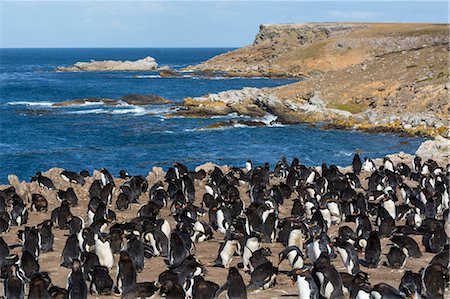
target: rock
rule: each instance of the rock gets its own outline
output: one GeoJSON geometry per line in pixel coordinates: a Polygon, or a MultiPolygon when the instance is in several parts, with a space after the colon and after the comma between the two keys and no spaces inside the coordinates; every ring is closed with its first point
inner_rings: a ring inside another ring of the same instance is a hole
{"type": "Polygon", "coordinates": [[[266,125],[267,124],[261,121],[243,120],[230,120],[226,122],[219,122],[208,125],[202,128],[203,129],[217,129],[231,127],[265,127],[266,125]]]}
{"type": "Polygon", "coordinates": [[[161,104],[165,104],[172,103],[172,101],[166,99],[160,96],[151,94],[147,95],[134,94],[130,94],[121,97],[121,100],[126,103],[132,105],[142,105],[161,104]]]}
{"type": "Polygon", "coordinates": [[[436,136],[434,140],[429,140],[422,143],[416,152],[416,155],[421,157],[422,160],[431,159],[435,160],[439,164],[447,165],[449,163],[450,151],[450,139],[440,136],[436,136]]]}
{"type": "Polygon", "coordinates": [[[90,104],[96,104],[94,103],[102,104],[110,106],[115,106],[120,104],[120,101],[118,100],[103,98],[85,98],[83,99],[78,99],[54,103],[51,105],[55,107],[72,106],[76,106],[90,104]]]}
{"type": "Polygon", "coordinates": [[[65,67],[60,67],[56,68],[56,71],[61,72],[81,72],[104,71],[138,71],[153,70],[157,69],[158,65],[155,59],[149,56],[135,61],[119,61],[110,60],[98,61],[92,60],[89,62],[76,62],[73,66],[65,67]]]}
{"type": "Polygon", "coordinates": [[[153,184],[159,181],[164,181],[165,173],[163,169],[164,168],[153,166],[151,172],[149,172],[147,176],[147,180],[149,183],[150,187],[154,185],[153,184]]]}
{"type": "Polygon", "coordinates": [[[166,78],[167,76],[167,78],[174,77],[183,77],[183,75],[179,73],[174,70],[170,69],[166,70],[164,70],[160,71],[159,75],[162,77],[166,78]]]}

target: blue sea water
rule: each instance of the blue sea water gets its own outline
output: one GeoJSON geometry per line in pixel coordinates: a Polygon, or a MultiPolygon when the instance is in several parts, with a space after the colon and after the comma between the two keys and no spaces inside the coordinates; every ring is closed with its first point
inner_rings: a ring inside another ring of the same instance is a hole
{"type": "Polygon", "coordinates": [[[362,151],[362,156],[377,157],[401,151],[413,154],[423,138],[407,138],[392,134],[371,134],[349,131],[324,131],[304,125],[275,126],[259,128],[240,127],[204,130],[200,128],[225,119],[216,118],[210,119],[166,118],[163,114],[173,108],[174,104],[141,107],[126,105],[111,108],[100,104],[55,108],[52,103],[89,97],[118,99],[125,94],[156,94],[178,102],[184,98],[246,87],[272,87],[291,83],[295,80],[256,78],[202,78],[194,77],[172,78],[160,78],[156,71],[140,72],[121,72],[61,73],[51,71],[58,66],[67,66],[79,61],[100,60],[134,60],[149,56],[156,58],[158,64],[180,69],[188,65],[196,64],[221,53],[232,50],[224,48],[202,49],[179,48],[122,49],[0,49],[0,183],[6,183],[8,174],[15,173],[22,179],[27,180],[38,171],[44,171],[52,167],[60,167],[74,171],[108,168],[115,175],[123,168],[131,174],[145,174],[154,166],[168,167],[175,162],[180,162],[192,167],[209,161],[221,164],[243,166],[248,158],[257,164],[268,161],[272,166],[282,154],[288,158],[299,157],[301,162],[307,165],[318,165],[324,162],[340,165],[349,165],[356,150],[362,151]]]}

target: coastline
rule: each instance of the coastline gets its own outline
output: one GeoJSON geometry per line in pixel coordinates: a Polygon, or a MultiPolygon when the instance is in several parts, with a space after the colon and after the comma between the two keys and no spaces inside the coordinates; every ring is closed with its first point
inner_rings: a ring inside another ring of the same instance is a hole
{"type": "Polygon", "coordinates": [[[322,122],[326,124],[324,128],[361,130],[368,132],[392,132],[414,136],[449,136],[449,104],[448,99],[449,91],[448,76],[448,24],[408,24],[330,23],[306,23],[300,24],[262,25],[253,43],[246,47],[219,55],[198,65],[187,67],[186,70],[209,73],[220,71],[229,76],[247,76],[307,78],[303,81],[274,88],[232,90],[193,98],[185,98],[182,104],[183,108],[173,114],[188,117],[206,117],[235,113],[255,117],[271,114],[281,123],[311,123],[322,122]]]}

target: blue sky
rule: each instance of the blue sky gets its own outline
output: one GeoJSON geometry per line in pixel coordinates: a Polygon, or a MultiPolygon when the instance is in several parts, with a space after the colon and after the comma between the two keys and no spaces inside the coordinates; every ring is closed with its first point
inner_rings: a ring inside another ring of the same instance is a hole
{"type": "Polygon", "coordinates": [[[252,42],[260,24],[265,23],[291,23],[333,21],[368,22],[407,22],[448,23],[448,1],[377,1],[373,2],[361,1],[227,1],[10,1],[0,0],[0,47],[240,47],[252,42]]]}

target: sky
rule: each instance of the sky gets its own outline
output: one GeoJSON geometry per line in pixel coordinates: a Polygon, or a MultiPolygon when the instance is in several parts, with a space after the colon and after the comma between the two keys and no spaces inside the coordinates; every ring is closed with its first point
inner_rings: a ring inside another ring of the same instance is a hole
{"type": "Polygon", "coordinates": [[[126,1],[16,1],[0,0],[0,48],[12,48],[93,47],[239,47],[252,43],[260,24],[271,23],[333,22],[345,21],[352,22],[403,22],[448,23],[448,1],[310,1],[126,1]]]}

